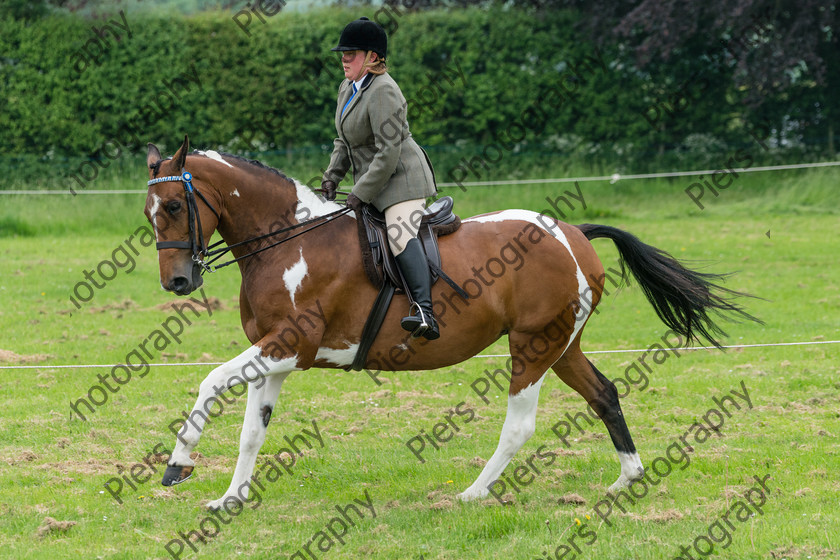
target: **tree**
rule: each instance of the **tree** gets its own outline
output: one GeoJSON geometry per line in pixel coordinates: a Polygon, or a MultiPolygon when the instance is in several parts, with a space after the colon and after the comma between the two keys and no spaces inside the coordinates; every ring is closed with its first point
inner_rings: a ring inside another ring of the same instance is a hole
{"type": "Polygon", "coordinates": [[[755,117],[759,115],[770,119],[777,131],[814,126],[827,141],[828,150],[834,153],[834,133],[840,113],[840,99],[836,94],[840,78],[836,70],[840,57],[838,41],[838,13],[835,3],[822,0],[694,0],[645,0],[638,2],[618,0],[512,0],[523,7],[537,4],[540,11],[572,6],[583,14],[582,25],[593,39],[600,43],[622,42],[630,51],[638,68],[645,70],[662,62],[669,63],[684,57],[695,57],[698,64],[730,67],[734,97],[755,117]]]}

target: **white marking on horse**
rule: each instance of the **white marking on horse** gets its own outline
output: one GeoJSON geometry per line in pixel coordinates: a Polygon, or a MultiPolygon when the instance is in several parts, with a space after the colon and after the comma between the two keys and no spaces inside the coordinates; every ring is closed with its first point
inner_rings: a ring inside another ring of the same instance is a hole
{"type": "Polygon", "coordinates": [[[298,368],[298,355],[280,358],[262,355],[263,349],[255,345],[250,347],[238,356],[213,370],[199,386],[199,395],[189,421],[182,427],[170,458],[170,464],[192,466],[196,463],[190,457],[190,453],[198,442],[207,418],[204,413],[212,407],[212,400],[218,400],[221,389],[248,382],[248,397],[239,448],[239,455],[229,488],[221,498],[207,504],[211,508],[220,508],[231,497],[236,497],[241,501],[247,499],[250,486],[249,482],[253,473],[258,453],[265,439],[266,428],[261,411],[262,406],[273,408],[283,383],[290,372],[298,368]]]}
{"type": "Polygon", "coordinates": [[[202,155],[211,159],[219,162],[232,168],[233,167],[231,164],[224,160],[222,156],[217,152],[213,150],[208,150],[206,151],[197,151],[198,154],[202,155]]]}
{"type": "Polygon", "coordinates": [[[550,218],[535,212],[524,210],[505,210],[497,213],[465,219],[464,222],[475,222],[479,223],[508,221],[512,220],[529,222],[541,228],[563,244],[574,261],[576,268],[576,277],[578,284],[578,289],[580,309],[575,315],[575,326],[562,353],[558,359],[564,355],[566,351],[582,328],[590,313],[592,299],[591,290],[579,264],[565,235],[560,227],[550,218]],[[583,305],[586,301],[589,305],[583,305]]]}
{"type": "MultiPolygon", "coordinates": [[[[194,466],[195,462],[190,457],[190,453],[198,442],[208,417],[202,412],[208,410],[207,403],[218,396],[223,389],[247,382],[256,388],[264,387],[267,377],[274,375],[283,375],[297,369],[298,355],[277,359],[262,356],[262,347],[251,346],[236,357],[213,369],[199,386],[199,394],[190,416],[191,421],[184,423],[179,432],[169,463],[182,466],[194,466]]],[[[246,479],[251,475],[250,471],[244,475],[246,479]]],[[[253,451],[255,457],[257,450],[253,451]]]]}
{"type": "Polygon", "coordinates": [[[609,487],[609,492],[615,492],[630,487],[632,483],[642,479],[644,475],[644,469],[638,454],[635,452],[631,453],[618,451],[617,453],[621,464],[621,474],[615,483],[609,487]]]}
{"type": "Polygon", "coordinates": [[[232,196],[240,197],[240,192],[239,194],[238,189],[236,189],[229,194],[232,196]]]}
{"type": "MultiPolygon", "coordinates": [[[[300,222],[306,221],[316,217],[323,216],[342,209],[344,207],[333,201],[326,201],[317,196],[310,188],[294,179],[298,202],[295,214],[296,219],[300,222]]],[[[350,211],[349,215],[355,218],[355,213],[350,211]]]]}
{"type": "Polygon", "coordinates": [[[352,344],[348,342],[345,343],[349,346],[346,348],[340,349],[324,347],[320,347],[316,355],[316,361],[322,359],[338,366],[347,366],[351,365],[358,351],[359,344],[352,344]]]}
{"type": "Polygon", "coordinates": [[[466,501],[486,496],[489,492],[488,487],[496,481],[511,459],[535,432],[535,421],[540,389],[545,377],[544,373],[534,384],[530,385],[516,394],[508,396],[508,405],[507,414],[501,431],[499,443],[496,450],[474,483],[458,497],[466,501]]]}
{"type": "Polygon", "coordinates": [[[161,199],[159,195],[152,193],[152,199],[153,203],[150,209],[150,214],[155,236],[156,242],[158,239],[158,234],[156,221],[157,217],[157,212],[159,211],[161,204],[161,199]]]}
{"type": "Polygon", "coordinates": [[[298,261],[283,273],[283,279],[291,298],[292,303],[296,308],[295,299],[295,293],[300,287],[304,278],[308,273],[308,266],[302,255],[302,246],[300,249],[300,260],[298,261]]]}

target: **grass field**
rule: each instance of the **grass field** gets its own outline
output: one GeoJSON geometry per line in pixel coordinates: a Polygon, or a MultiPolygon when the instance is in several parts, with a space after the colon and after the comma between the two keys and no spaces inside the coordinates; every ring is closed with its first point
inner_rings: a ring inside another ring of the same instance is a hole
{"type": "MultiPolygon", "coordinates": [[[[62,364],[117,364],[173,313],[167,302],[184,301],[160,290],[154,248],[142,247],[134,265],[122,268],[78,310],[69,300],[75,285],[142,225],[143,195],[2,197],[0,212],[0,365],[35,365],[34,369],[0,369],[0,558],[171,558],[165,547],[182,533],[203,529],[214,536],[185,548],[180,558],[409,558],[620,559],[704,558],[773,559],[840,558],[840,413],[840,352],[835,344],[687,351],[660,356],[645,380],[626,373],[666,331],[635,285],[606,297],[582,337],[584,351],[628,350],[588,356],[611,379],[624,378],[622,407],[644,465],[659,472],[632,502],[622,498],[606,516],[605,490],[619,474],[619,464],[603,424],[584,425],[562,442],[551,427],[586,409],[585,401],[551,374],[543,386],[535,434],[508,466],[507,506],[492,498],[462,505],[455,496],[470,485],[494,450],[505,414],[505,392],[491,386],[486,402],[470,387],[504,358],[477,358],[443,371],[382,374],[379,386],[366,374],[318,369],[292,375],[284,385],[258,465],[306,430],[320,434],[288,470],[281,470],[240,513],[213,524],[202,504],[226,491],[236,460],[245,398],[232,403],[204,429],[194,478],[172,489],[159,486],[164,464],[154,462],[156,451],[166,454],[176,441],[167,427],[193,405],[199,384],[212,367],[177,364],[228,360],[249,345],[238,323],[238,274],[232,269],[205,277],[205,292],[214,305],[185,328],[180,341],[160,350],[153,361],[172,365],[140,371],[82,422],[69,407],[110,369],[56,368],[62,364]],[[422,429],[429,433],[458,404],[473,416],[454,417],[461,431],[437,450],[427,446],[421,464],[405,444],[422,429]],[[369,501],[372,511],[360,506],[341,537],[335,508],[369,501]],[[718,418],[709,410],[721,410],[720,428],[705,435],[691,424],[718,418]],[[682,457],[673,453],[680,438],[694,449],[682,457]],[[122,483],[119,505],[105,485],[114,490],[122,483]]],[[[840,265],[837,261],[840,171],[751,173],[699,210],[683,192],[691,181],[581,183],[586,209],[576,205],[565,220],[608,224],[627,230],[704,270],[736,272],[727,285],[765,298],[742,302],[766,324],[727,324],[727,345],[840,340],[840,265]]],[[[541,210],[573,184],[453,190],[461,216],[514,207],[541,210]]],[[[615,266],[617,254],[604,239],[594,244],[606,267],[615,266]]],[[[141,189],[144,178],[139,177],[110,186],[141,189]]],[[[502,339],[483,354],[507,353],[502,339]]]]}

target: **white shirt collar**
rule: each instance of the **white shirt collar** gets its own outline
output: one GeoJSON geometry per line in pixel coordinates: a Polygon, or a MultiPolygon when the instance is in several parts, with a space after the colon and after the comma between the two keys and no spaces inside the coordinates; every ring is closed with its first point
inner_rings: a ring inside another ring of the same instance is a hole
{"type": "Polygon", "coordinates": [[[357,91],[360,91],[362,87],[363,81],[367,78],[368,74],[366,74],[363,76],[358,80],[354,82],[357,91]]]}

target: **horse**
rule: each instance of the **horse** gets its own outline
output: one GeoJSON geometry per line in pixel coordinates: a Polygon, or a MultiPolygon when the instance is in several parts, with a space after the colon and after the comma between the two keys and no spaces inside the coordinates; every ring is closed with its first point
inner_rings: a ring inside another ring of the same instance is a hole
{"type": "MultiPolygon", "coordinates": [[[[173,156],[163,159],[156,145],[148,144],[149,187],[144,212],[153,228],[157,244],[161,287],[167,291],[186,296],[203,285],[202,271],[213,269],[205,259],[212,252],[205,242],[216,230],[234,257],[241,274],[239,301],[242,328],[252,346],[210,372],[201,384],[190,418],[181,428],[161,483],[168,487],[192,476],[195,464],[189,455],[199,442],[209,404],[225,391],[244,383],[248,392],[237,463],[227,492],[205,506],[219,509],[227,500],[246,501],[256,460],[283,382],[292,371],[320,368],[347,369],[354,360],[365,320],[379,291],[365,275],[355,216],[343,205],[323,199],[307,186],[257,161],[213,151],[189,152],[188,136],[173,156]]],[[[432,297],[442,336],[436,340],[414,338],[400,328],[400,319],[410,305],[405,295],[396,295],[364,365],[368,371],[432,370],[461,363],[507,334],[510,348],[507,412],[496,449],[475,481],[457,496],[466,501],[488,496],[490,486],[534,432],[539,391],[548,369],[584,398],[605,425],[619,458],[620,474],[609,490],[615,493],[642,479],[644,470],[623,415],[615,385],[586,358],[580,348],[581,333],[604,293],[605,270],[590,241],[599,238],[611,239],[619,251],[622,279],[628,267],[661,320],[685,341],[704,339],[719,347],[716,336],[726,336],[715,319],[756,320],[733,300],[746,295],[720,285],[727,275],[692,271],[666,252],[646,244],[628,232],[607,225],[574,225],[528,210],[503,210],[465,218],[457,231],[438,240],[444,271],[469,297],[440,281],[433,286],[432,297]]]]}

